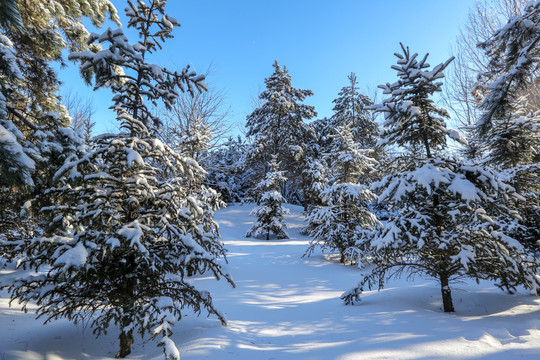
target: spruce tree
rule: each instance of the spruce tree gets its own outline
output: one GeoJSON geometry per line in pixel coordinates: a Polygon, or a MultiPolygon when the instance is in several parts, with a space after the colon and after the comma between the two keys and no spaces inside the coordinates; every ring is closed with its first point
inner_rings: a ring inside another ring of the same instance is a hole
{"type": "Polygon", "coordinates": [[[281,68],[275,60],[273,74],[265,80],[266,88],[259,96],[262,104],[247,117],[247,136],[252,138],[253,146],[249,154],[246,165],[254,172],[254,183],[265,177],[267,166],[273,156],[279,156],[281,170],[285,171],[285,175],[288,179],[288,183],[282,184],[282,192],[286,197],[298,190],[302,191],[306,184],[301,177],[304,163],[302,160],[306,150],[309,137],[313,136],[305,122],[316,115],[313,106],[302,104],[306,97],[313,95],[311,90],[297,89],[293,87],[291,78],[286,67],[281,68]]]}
{"type": "Polygon", "coordinates": [[[355,141],[350,125],[336,129],[331,148],[326,156],[333,170],[329,185],[321,192],[322,206],[313,209],[306,219],[313,240],[305,254],[310,255],[316,247],[320,247],[324,250],[338,251],[340,255],[340,262],[344,264],[346,251],[354,242],[356,233],[363,229],[372,229],[379,224],[375,216],[368,209],[368,205],[377,198],[366,186],[359,183],[360,179],[372,170],[377,162],[370,156],[373,151],[362,149],[355,141]]]}
{"type": "Polygon", "coordinates": [[[82,72],[95,75],[95,88],[109,86],[114,94],[114,109],[121,124],[120,133],[97,136],[89,150],[72,155],[55,175],[56,184],[44,193],[52,205],[40,209],[49,220],[44,235],[27,241],[8,244],[13,246],[13,254],[21,258],[19,269],[47,269],[38,276],[23,277],[9,286],[12,301],[19,301],[25,309],[30,301],[38,304],[37,315],[48,321],[64,317],[76,323],[86,321],[97,335],[104,334],[112,323],[120,328],[118,358],[130,354],[134,331],[159,337],[166,359],[179,359],[179,352],[171,338],[173,323],[180,319],[184,308],[192,308],[197,314],[204,310],[216,315],[223,324],[227,320],[214,306],[209,292],[197,289],[189,280],[189,275],[208,273],[218,279],[223,276],[232,283],[217,261],[226,253],[218,238],[218,227],[212,216],[220,204],[216,193],[200,185],[205,174],[197,162],[185,154],[179,154],[155,137],[158,121],[146,104],[161,102],[170,107],[180,90],[192,92],[206,89],[202,78],[187,68],[178,73],[147,62],[146,56],[158,49],[179,22],[164,13],[165,1],[154,0],[149,3],[129,1],[126,10],[129,26],[139,30],[140,41],[131,45],[121,29],[91,35],[89,41],[109,46],[103,50],[71,53],[70,58],[80,60],[82,72]]]}
{"type": "Polygon", "coordinates": [[[522,245],[509,235],[509,230],[516,226],[519,216],[512,206],[512,199],[520,199],[514,188],[504,182],[490,169],[444,156],[447,135],[458,140],[464,140],[456,131],[447,129],[444,120],[448,112],[435,106],[430,98],[436,92],[441,90],[443,73],[450,60],[437,66],[432,71],[428,70],[427,55],[421,61],[417,61],[417,54],[411,55],[408,49],[402,46],[403,54],[396,54],[399,63],[392,67],[398,72],[399,80],[393,85],[381,86],[389,97],[375,109],[385,113],[385,127],[382,140],[387,145],[401,145],[415,151],[416,157],[408,153],[403,162],[404,171],[388,175],[373,186],[380,193],[379,202],[385,202],[398,211],[382,228],[361,232],[352,252],[362,266],[371,263],[357,287],[342,296],[347,303],[355,303],[365,287],[383,287],[386,279],[400,273],[423,274],[440,281],[444,312],[454,312],[451,294],[450,283],[460,278],[487,279],[496,281],[499,287],[512,291],[518,285],[524,285],[536,294],[540,285],[538,274],[540,262],[526,252],[522,245]]]}
{"type": "Polygon", "coordinates": [[[265,236],[266,240],[270,240],[270,233],[272,233],[279,239],[288,239],[288,234],[283,230],[287,227],[284,221],[284,215],[288,213],[288,209],[283,209],[282,204],[284,200],[283,196],[279,193],[280,183],[286,181],[282,171],[279,171],[279,164],[277,161],[277,156],[272,156],[268,165],[268,169],[265,179],[259,182],[255,190],[257,194],[257,207],[253,209],[250,215],[256,217],[256,222],[248,232],[245,237],[256,237],[261,235],[265,236]]]}

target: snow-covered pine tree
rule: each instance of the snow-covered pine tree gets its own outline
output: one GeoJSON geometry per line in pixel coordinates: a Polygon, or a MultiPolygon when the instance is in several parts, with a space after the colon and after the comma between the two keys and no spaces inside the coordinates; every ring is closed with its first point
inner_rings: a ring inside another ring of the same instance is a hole
{"type": "Polygon", "coordinates": [[[375,123],[369,113],[369,108],[374,104],[369,97],[360,93],[358,87],[356,75],[352,72],[348,77],[350,84],[342,88],[337,97],[333,102],[335,105],[333,109],[334,113],[330,120],[329,126],[333,129],[350,124],[354,136],[354,140],[358,143],[361,148],[374,148],[378,140],[377,135],[379,131],[377,123],[375,123]]]}
{"type": "Polygon", "coordinates": [[[212,132],[209,125],[205,123],[205,119],[202,117],[196,116],[190,120],[190,125],[188,128],[184,129],[182,135],[178,134],[176,144],[173,145],[177,152],[184,153],[199,162],[206,157],[209,149],[212,136],[212,132]]]}
{"type": "Polygon", "coordinates": [[[522,218],[521,222],[526,228],[517,227],[512,235],[533,252],[540,254],[540,203],[540,185],[538,181],[540,177],[540,110],[534,111],[528,103],[528,96],[522,96],[512,105],[513,111],[506,119],[492,119],[490,128],[487,132],[482,142],[486,150],[484,162],[495,168],[503,173],[507,182],[513,185],[521,196],[525,197],[525,201],[517,201],[516,206],[522,218]]]}
{"type": "Polygon", "coordinates": [[[6,98],[3,94],[8,91],[13,85],[22,80],[22,75],[12,52],[13,43],[6,37],[0,34],[0,75],[0,116],[0,156],[2,160],[0,164],[2,171],[2,178],[3,185],[7,187],[16,186],[33,185],[33,181],[31,175],[35,168],[35,163],[27,154],[28,150],[23,149],[24,137],[22,133],[9,118],[9,104],[6,98]]]}
{"type": "Polygon", "coordinates": [[[418,148],[428,158],[432,157],[432,150],[439,150],[446,145],[446,135],[453,136],[459,141],[459,133],[446,130],[444,119],[449,117],[447,110],[436,106],[430,96],[436,92],[441,91],[441,83],[436,81],[444,76],[442,71],[449,65],[453,58],[437,66],[429,72],[425,69],[430,66],[427,62],[428,53],[422,59],[418,60],[418,54],[411,55],[409,49],[400,44],[404,54],[394,53],[398,59],[397,64],[391,67],[398,72],[398,82],[379,86],[385,95],[391,96],[382,103],[374,106],[375,110],[384,114],[383,130],[381,136],[380,145],[396,144],[400,146],[407,147],[415,152],[418,148]]]}
{"type": "Polygon", "coordinates": [[[526,200],[516,203],[523,218],[522,223],[527,227],[525,231],[517,230],[515,234],[521,242],[536,252],[540,252],[537,241],[540,237],[540,190],[538,179],[540,175],[539,136],[538,128],[539,124],[540,99],[537,91],[538,85],[537,73],[540,65],[540,2],[532,1],[526,4],[521,14],[512,18],[488,40],[479,44],[489,60],[488,71],[479,76],[477,88],[479,93],[485,96],[480,106],[484,111],[476,126],[476,134],[486,151],[487,161],[503,167],[509,181],[526,200]]]}
{"type": "Polygon", "coordinates": [[[308,153],[304,160],[305,162],[304,168],[303,177],[306,184],[304,192],[305,198],[304,207],[304,211],[309,211],[311,207],[319,207],[322,203],[322,198],[321,194],[328,185],[328,174],[329,170],[326,165],[320,154],[314,153],[308,153]]]}
{"type": "Polygon", "coordinates": [[[450,282],[465,277],[498,281],[497,285],[510,291],[518,285],[524,285],[536,293],[540,287],[539,260],[526,253],[522,245],[507,233],[516,224],[519,216],[512,208],[511,200],[520,198],[512,187],[506,184],[491,170],[484,167],[444,157],[447,134],[460,141],[461,137],[456,131],[446,129],[444,119],[447,111],[435,107],[429,97],[441,89],[442,72],[449,62],[437,66],[430,71],[426,62],[427,55],[418,63],[416,54],[410,55],[409,49],[402,46],[403,54],[396,54],[399,63],[393,67],[398,73],[400,80],[393,85],[381,86],[389,97],[375,109],[385,113],[385,126],[382,142],[389,145],[403,145],[409,148],[417,144],[420,148],[413,148],[417,154],[423,154],[423,159],[407,155],[404,172],[387,175],[373,187],[380,192],[379,202],[385,201],[398,212],[381,228],[361,233],[352,251],[365,269],[359,285],[342,296],[346,303],[355,303],[365,287],[383,287],[386,279],[401,273],[422,274],[435,278],[440,281],[444,312],[454,312],[451,294],[450,282]]]}
{"type": "Polygon", "coordinates": [[[268,164],[268,170],[264,179],[260,181],[255,190],[257,194],[257,206],[252,211],[250,215],[255,216],[257,220],[245,237],[256,237],[261,235],[265,236],[266,240],[270,240],[270,233],[272,233],[279,239],[286,239],[289,235],[284,231],[287,227],[284,221],[284,215],[288,213],[288,210],[282,207],[284,199],[279,190],[280,184],[287,180],[283,175],[283,171],[279,171],[279,163],[275,154],[268,164]]]}
{"type": "Polygon", "coordinates": [[[374,168],[376,161],[370,157],[373,151],[363,149],[355,142],[351,123],[335,130],[335,134],[331,143],[330,151],[326,154],[332,167],[333,178],[330,179],[330,183],[320,194],[324,206],[312,210],[306,219],[310,233],[313,238],[305,255],[309,256],[317,246],[323,250],[338,251],[340,255],[340,262],[344,264],[346,250],[354,244],[355,237],[359,230],[366,229],[373,230],[379,223],[375,216],[368,210],[368,204],[376,200],[376,196],[364,184],[359,184],[359,180],[374,168]]]}
{"type": "Polygon", "coordinates": [[[226,319],[214,306],[209,292],[197,289],[188,279],[189,274],[210,273],[218,279],[224,276],[232,285],[232,280],[224,273],[218,261],[226,251],[218,240],[218,227],[212,218],[219,202],[216,193],[201,186],[204,172],[194,159],[174,151],[155,137],[157,120],[146,105],[162,101],[168,107],[174,102],[179,90],[192,92],[205,89],[203,78],[186,68],[178,74],[146,61],[147,55],[160,47],[163,40],[172,36],[171,32],[178,22],[164,12],[164,0],[152,0],[149,4],[142,1],[127,3],[128,26],[139,30],[140,40],[131,45],[121,29],[91,35],[89,41],[109,46],[104,50],[72,53],[69,58],[80,60],[82,71],[95,73],[95,87],[109,86],[113,93],[114,109],[121,124],[121,133],[98,135],[88,152],[72,155],[55,175],[56,185],[45,192],[52,205],[40,209],[50,219],[44,236],[30,241],[14,243],[14,254],[21,257],[20,268],[37,270],[39,275],[20,278],[9,286],[12,301],[19,301],[25,309],[29,302],[38,303],[37,314],[47,321],[64,317],[75,322],[87,322],[97,335],[104,334],[112,323],[120,328],[118,358],[130,354],[134,332],[161,337],[160,343],[167,359],[179,359],[179,352],[171,338],[173,323],[180,319],[182,310],[189,307],[199,314],[203,309],[216,315],[223,324],[226,319]]]}
{"type": "Polygon", "coordinates": [[[10,224],[18,221],[18,215],[23,203],[39,194],[50,185],[50,179],[63,163],[69,153],[80,144],[71,131],[67,129],[71,120],[65,108],[61,105],[57,92],[59,82],[53,63],[65,64],[61,53],[66,49],[79,50],[87,48],[86,40],[89,34],[83,23],[83,18],[91,20],[94,25],[98,26],[105,22],[107,15],[114,21],[118,21],[116,10],[109,0],[91,0],[83,2],[68,0],[34,1],[7,0],[0,3],[0,128],[1,138],[0,145],[2,176],[0,180],[0,196],[3,200],[0,206],[0,232],[8,236],[13,228],[10,224]]]}
{"type": "Polygon", "coordinates": [[[291,78],[286,67],[281,68],[276,60],[273,65],[274,71],[270,77],[265,79],[266,89],[260,95],[261,105],[247,117],[247,136],[253,139],[253,149],[249,154],[246,165],[254,171],[255,176],[253,180],[255,184],[261,179],[265,177],[267,166],[273,156],[278,155],[280,160],[280,169],[285,171],[285,175],[288,179],[288,183],[282,185],[282,193],[287,197],[292,193],[302,191],[303,185],[302,176],[303,164],[301,160],[306,150],[307,138],[313,135],[304,121],[316,116],[313,106],[302,104],[306,97],[312,95],[312,91],[293,88],[291,78]]]}

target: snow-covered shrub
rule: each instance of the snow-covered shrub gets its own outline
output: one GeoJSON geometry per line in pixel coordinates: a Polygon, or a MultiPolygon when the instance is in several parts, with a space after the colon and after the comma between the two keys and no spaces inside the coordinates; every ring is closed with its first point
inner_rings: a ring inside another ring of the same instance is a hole
{"type": "Polygon", "coordinates": [[[279,165],[274,155],[268,165],[269,169],[265,177],[257,186],[255,190],[257,194],[257,207],[249,214],[256,217],[256,222],[246,235],[246,237],[256,237],[261,235],[265,236],[266,240],[270,240],[270,233],[272,233],[279,239],[284,239],[288,238],[288,234],[283,230],[287,227],[284,221],[284,216],[289,211],[281,206],[284,201],[283,197],[279,191],[279,187],[280,183],[286,180],[281,171],[278,171],[279,165]]]}

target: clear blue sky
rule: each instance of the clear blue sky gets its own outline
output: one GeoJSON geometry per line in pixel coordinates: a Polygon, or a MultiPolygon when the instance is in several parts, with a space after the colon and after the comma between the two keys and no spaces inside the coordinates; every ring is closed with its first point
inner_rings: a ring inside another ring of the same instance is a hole
{"type": "MultiPolygon", "coordinates": [[[[403,43],[419,54],[430,53],[429,62],[433,65],[443,62],[450,56],[450,47],[475,0],[378,0],[335,0],[331,1],[309,0],[228,0],[168,0],[167,11],[183,25],[172,34],[176,37],[167,41],[163,50],[153,60],[160,65],[181,68],[189,64],[202,73],[211,65],[212,72],[208,80],[211,86],[225,90],[225,101],[232,109],[231,121],[243,127],[245,118],[253,109],[253,99],[264,86],[264,79],[272,73],[272,63],[276,58],[281,65],[286,65],[293,79],[293,86],[312,90],[315,94],[305,102],[315,106],[319,118],[332,115],[332,102],[341,88],[347,84],[347,74],[355,71],[361,87],[367,95],[371,95],[378,84],[396,81],[396,73],[389,67],[395,63],[394,52],[400,51],[399,42],[403,43]]],[[[97,133],[113,130],[115,122],[113,113],[106,109],[110,104],[110,93],[104,89],[94,92],[83,84],[73,69],[66,69],[60,75],[67,89],[92,98],[96,109],[97,133]]],[[[126,19],[124,15],[125,0],[113,0],[124,24],[126,19]]],[[[135,43],[135,35],[129,38],[135,43]]]]}

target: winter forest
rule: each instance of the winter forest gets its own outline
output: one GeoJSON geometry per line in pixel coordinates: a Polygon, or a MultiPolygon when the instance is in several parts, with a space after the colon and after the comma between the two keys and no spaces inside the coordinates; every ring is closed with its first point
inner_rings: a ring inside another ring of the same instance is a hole
{"type": "Polygon", "coordinates": [[[213,71],[197,71],[193,65],[165,66],[156,60],[178,32],[183,18],[196,15],[171,13],[166,0],[25,0],[1,0],[0,15],[0,359],[177,359],[538,359],[540,351],[540,91],[536,75],[540,70],[540,1],[480,0],[473,2],[450,55],[443,62],[415,49],[395,33],[394,63],[383,64],[394,74],[372,91],[366,91],[361,74],[350,71],[347,77],[333,80],[342,89],[331,98],[332,116],[320,116],[309,100],[314,91],[295,87],[294,73],[280,59],[267,63],[268,72],[239,131],[229,124],[225,95],[211,86],[213,71]],[[60,74],[69,63],[79,68],[77,76],[96,94],[110,94],[110,109],[116,128],[99,132],[92,102],[74,93],[66,95],[60,74]]]}

